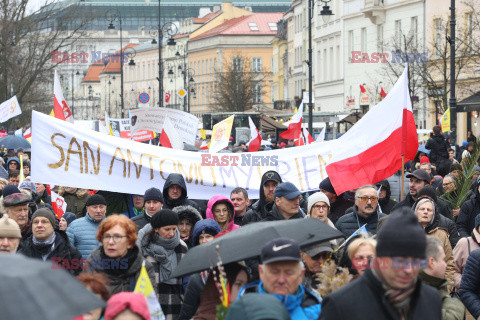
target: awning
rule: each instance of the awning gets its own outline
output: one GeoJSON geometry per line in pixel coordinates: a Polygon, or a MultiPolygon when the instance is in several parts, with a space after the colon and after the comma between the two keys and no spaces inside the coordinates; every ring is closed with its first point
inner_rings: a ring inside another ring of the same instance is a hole
{"type": "Polygon", "coordinates": [[[463,100],[457,103],[457,112],[463,112],[480,111],[480,91],[463,100]]]}
{"type": "Polygon", "coordinates": [[[270,117],[266,116],[264,116],[261,120],[261,131],[264,133],[276,133],[277,129],[283,131],[287,129],[284,125],[270,117]]]}

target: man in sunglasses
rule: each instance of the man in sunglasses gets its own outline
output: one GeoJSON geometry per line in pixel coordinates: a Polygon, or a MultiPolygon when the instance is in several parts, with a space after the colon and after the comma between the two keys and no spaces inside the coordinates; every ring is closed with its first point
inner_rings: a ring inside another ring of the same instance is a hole
{"type": "Polygon", "coordinates": [[[376,234],[377,225],[379,219],[386,215],[378,212],[378,193],[377,188],[373,185],[366,185],[357,189],[355,193],[355,204],[352,212],[341,217],[337,222],[335,226],[340,231],[347,237],[351,235],[360,228],[365,225],[367,231],[372,234],[376,234]]]}
{"type": "Polygon", "coordinates": [[[305,266],[306,270],[304,278],[302,284],[319,298],[321,298],[320,293],[316,289],[319,283],[315,275],[322,272],[322,267],[328,260],[330,256],[333,251],[332,245],[329,240],[321,243],[309,246],[305,248],[301,251],[301,256],[305,266]]]}

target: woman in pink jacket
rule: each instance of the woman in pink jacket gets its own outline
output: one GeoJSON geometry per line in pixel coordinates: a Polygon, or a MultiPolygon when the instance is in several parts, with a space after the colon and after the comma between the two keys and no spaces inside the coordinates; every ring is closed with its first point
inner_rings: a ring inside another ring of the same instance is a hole
{"type": "Polygon", "coordinates": [[[207,204],[206,217],[208,219],[213,219],[219,224],[223,231],[232,231],[237,229],[240,227],[234,223],[234,217],[235,215],[234,206],[230,199],[224,196],[220,195],[216,195],[211,197],[207,204]]]}
{"type": "Polygon", "coordinates": [[[458,291],[461,281],[461,279],[466,262],[470,254],[470,252],[480,247],[480,214],[478,214],[475,219],[475,228],[473,229],[472,236],[468,237],[461,238],[453,250],[455,265],[454,284],[457,291],[458,291]]]}

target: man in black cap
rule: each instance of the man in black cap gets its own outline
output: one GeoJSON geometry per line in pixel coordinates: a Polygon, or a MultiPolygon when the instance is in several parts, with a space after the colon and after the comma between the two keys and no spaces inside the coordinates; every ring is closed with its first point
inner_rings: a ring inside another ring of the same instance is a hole
{"type": "Polygon", "coordinates": [[[321,307],[320,301],[315,295],[302,285],[302,283],[305,273],[305,268],[302,262],[299,245],[296,241],[286,238],[278,238],[267,243],[262,249],[260,258],[262,263],[259,267],[260,282],[248,284],[240,290],[239,296],[251,292],[257,292],[261,294],[271,294],[275,296],[284,303],[288,310],[292,319],[318,319],[321,307]]]}
{"type": "Polygon", "coordinates": [[[58,230],[58,222],[53,212],[47,208],[42,208],[35,211],[32,217],[32,235],[26,241],[23,247],[18,252],[28,257],[39,259],[45,261],[49,260],[53,261],[53,266],[57,268],[64,268],[74,275],[78,275],[82,269],[81,260],[82,256],[78,250],[70,244],[68,237],[65,232],[58,230]]]}
{"type": "Polygon", "coordinates": [[[299,206],[302,192],[298,190],[296,186],[290,182],[283,182],[277,186],[274,192],[274,202],[266,205],[266,210],[270,209],[267,215],[262,221],[272,221],[285,220],[303,218],[306,216],[302,212],[299,206]]]}
{"type": "Polygon", "coordinates": [[[159,189],[155,188],[150,188],[145,191],[143,198],[145,205],[145,212],[131,219],[137,224],[139,231],[146,225],[150,223],[151,219],[154,214],[162,209],[164,200],[162,193],[159,189]]]}
{"type": "MultiPolygon", "coordinates": [[[[406,195],[404,200],[396,204],[392,210],[394,210],[404,206],[411,208],[415,202],[418,198],[418,194],[425,186],[430,185],[430,176],[424,169],[418,169],[413,172],[406,175],[406,177],[410,179],[409,188],[409,193],[406,195]]],[[[450,210],[445,202],[438,198],[435,202],[438,208],[440,214],[452,220],[453,216],[450,210]]]]}
{"type": "Polygon", "coordinates": [[[314,275],[322,272],[323,265],[329,258],[333,251],[332,245],[330,241],[326,241],[318,244],[311,245],[301,250],[301,256],[306,269],[306,272],[302,284],[319,298],[321,298],[321,294],[317,291],[317,287],[319,283],[314,275]]]}
{"type": "Polygon", "coordinates": [[[247,212],[242,220],[242,224],[245,225],[263,220],[266,216],[268,212],[265,207],[268,204],[273,202],[274,198],[274,192],[276,188],[282,181],[280,175],[275,171],[271,170],[264,173],[262,177],[261,182],[259,200],[256,201],[247,212]]]}
{"type": "Polygon", "coordinates": [[[339,218],[343,216],[346,210],[350,208],[354,205],[354,202],[347,199],[344,194],[337,195],[331,182],[328,177],[321,181],[319,187],[320,191],[324,193],[329,199],[331,205],[329,215],[328,213],[328,218],[335,224],[339,218]]]}
{"type": "Polygon", "coordinates": [[[70,243],[78,249],[82,255],[82,258],[86,259],[94,249],[100,245],[96,237],[98,228],[101,222],[104,220],[107,209],[107,204],[105,198],[98,194],[93,194],[87,201],[85,205],[87,213],[84,217],[76,219],[68,226],[66,231],[70,241],[70,243]]]}
{"type": "Polygon", "coordinates": [[[423,283],[418,277],[419,272],[425,263],[426,239],[425,231],[418,222],[412,209],[408,208],[401,208],[393,211],[377,235],[376,258],[370,263],[370,268],[366,270],[363,276],[325,297],[322,303],[322,310],[320,318],[324,320],[331,319],[339,320],[346,319],[368,320],[373,319],[409,319],[436,320],[441,319],[441,299],[437,290],[423,283]]]}

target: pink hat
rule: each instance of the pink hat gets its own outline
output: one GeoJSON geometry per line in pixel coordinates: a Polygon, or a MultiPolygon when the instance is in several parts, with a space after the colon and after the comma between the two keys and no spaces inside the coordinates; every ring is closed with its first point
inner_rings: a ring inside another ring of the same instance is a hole
{"type": "Polygon", "coordinates": [[[422,156],[420,159],[420,164],[426,163],[430,163],[429,158],[426,156],[422,156]]]}
{"type": "Polygon", "coordinates": [[[145,298],[142,294],[138,293],[130,292],[121,292],[116,294],[115,294],[108,300],[107,305],[105,312],[104,319],[107,320],[112,320],[120,313],[127,309],[128,309],[142,317],[142,319],[147,320],[151,320],[150,315],[147,303],[145,298]]]}

